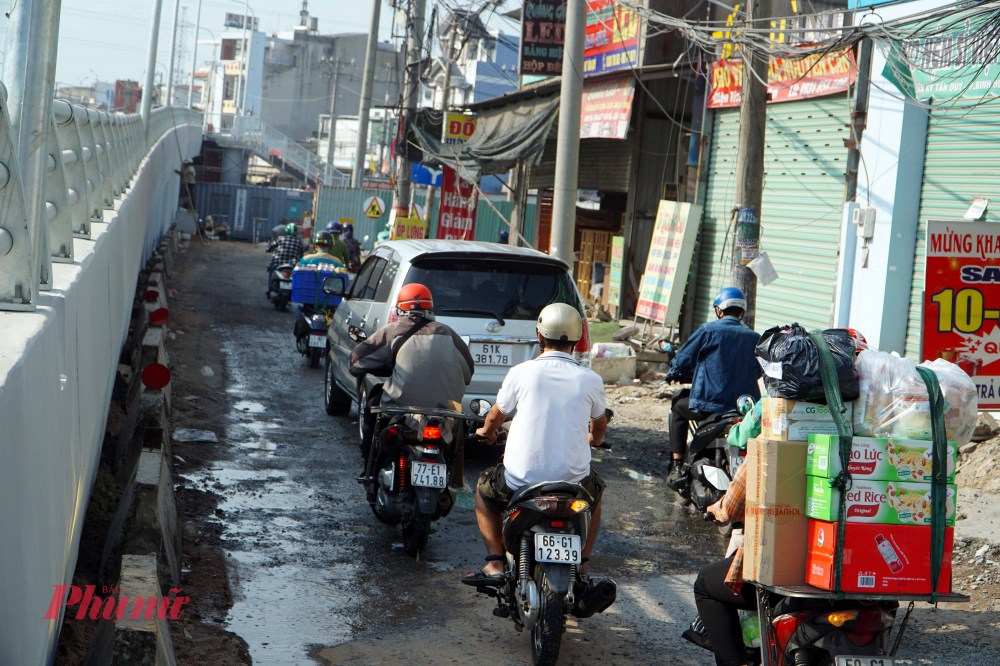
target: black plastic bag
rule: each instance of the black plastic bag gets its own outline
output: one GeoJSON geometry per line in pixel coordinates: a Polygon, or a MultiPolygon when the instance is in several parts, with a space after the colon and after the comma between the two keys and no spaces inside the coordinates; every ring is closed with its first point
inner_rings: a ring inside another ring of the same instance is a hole
{"type": "MultiPolygon", "coordinates": [[[[771,328],[764,332],[756,348],[756,355],[764,371],[763,380],[769,396],[821,403],[826,403],[819,365],[819,353],[814,342],[803,327],[796,323],[789,326],[771,328]]],[[[829,329],[820,333],[828,345],[833,358],[843,402],[847,402],[859,398],[859,387],[855,364],[855,347],[853,338],[846,329],[829,329]]]]}

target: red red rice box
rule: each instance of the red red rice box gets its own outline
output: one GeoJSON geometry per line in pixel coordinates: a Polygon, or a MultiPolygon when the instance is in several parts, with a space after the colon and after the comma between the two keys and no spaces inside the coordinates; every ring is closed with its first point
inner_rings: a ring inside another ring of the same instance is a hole
{"type": "MultiPolygon", "coordinates": [[[[841,584],[844,592],[859,592],[913,594],[929,594],[931,590],[931,565],[930,556],[931,528],[923,526],[853,523],[846,523],[841,584]]],[[[837,533],[837,523],[810,519],[807,558],[806,582],[810,585],[829,590],[834,589],[834,563],[837,533]]],[[[953,528],[947,527],[945,534],[944,551],[937,592],[946,594],[951,592],[951,569],[953,538],[953,528]]]]}

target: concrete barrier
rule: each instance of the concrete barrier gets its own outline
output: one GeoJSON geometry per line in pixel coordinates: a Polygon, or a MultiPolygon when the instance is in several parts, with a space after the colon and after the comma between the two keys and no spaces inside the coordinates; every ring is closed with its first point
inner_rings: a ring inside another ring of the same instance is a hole
{"type": "Polygon", "coordinates": [[[0,664],[43,665],[51,662],[61,619],[43,620],[56,585],[71,585],[82,527],[97,467],[119,355],[128,332],[138,273],[172,224],[176,211],[181,159],[193,158],[200,150],[201,128],[185,126],[166,132],[144,160],[132,185],[99,222],[93,223],[91,239],[74,239],[74,264],[53,264],[53,290],[41,294],[36,312],[0,313],[0,524],[0,571],[18,586],[18,603],[0,604],[0,664]]]}

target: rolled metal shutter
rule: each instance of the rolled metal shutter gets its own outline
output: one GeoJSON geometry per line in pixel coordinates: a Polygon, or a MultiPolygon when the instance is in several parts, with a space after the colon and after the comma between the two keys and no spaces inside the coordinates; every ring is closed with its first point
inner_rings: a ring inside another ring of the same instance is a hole
{"type": "MultiPolygon", "coordinates": [[[[761,242],[780,278],[766,287],[758,286],[755,327],[759,332],[775,325],[797,322],[810,329],[826,328],[830,325],[835,289],[847,151],[842,140],[849,137],[849,107],[844,94],[768,106],[761,242]]],[[[695,325],[716,319],[711,305],[716,292],[729,282],[732,239],[729,227],[736,187],[735,172],[738,143],[739,108],[715,112],[705,207],[701,229],[700,261],[695,308],[695,325]]]]}
{"type": "Polygon", "coordinates": [[[1000,98],[973,109],[960,106],[936,108],[931,111],[927,137],[914,261],[905,344],[905,354],[918,359],[921,334],[922,295],[924,286],[926,231],[928,219],[961,221],[975,197],[986,197],[992,201],[984,220],[1000,223],[1000,98]]]}

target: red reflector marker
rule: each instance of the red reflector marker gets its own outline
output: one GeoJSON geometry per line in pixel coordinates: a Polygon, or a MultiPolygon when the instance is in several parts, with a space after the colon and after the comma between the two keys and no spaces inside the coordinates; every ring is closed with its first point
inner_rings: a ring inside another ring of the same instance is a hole
{"type": "Polygon", "coordinates": [[[564,522],[562,521],[553,521],[549,524],[553,527],[562,527],[564,526],[564,522]]]}
{"type": "Polygon", "coordinates": [[[437,439],[441,437],[441,433],[439,427],[429,426],[425,426],[423,430],[423,439],[437,439]]]}
{"type": "Polygon", "coordinates": [[[149,322],[151,326],[162,327],[167,322],[169,315],[169,310],[166,308],[159,308],[150,313],[149,322]]]}
{"type": "Polygon", "coordinates": [[[167,386],[170,382],[170,371],[165,365],[154,363],[145,367],[142,371],[141,376],[141,380],[144,386],[151,390],[160,390],[167,386]]]}

